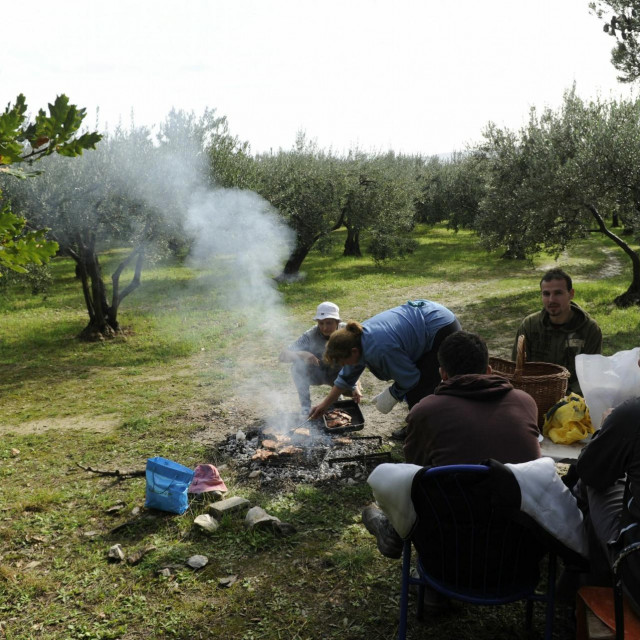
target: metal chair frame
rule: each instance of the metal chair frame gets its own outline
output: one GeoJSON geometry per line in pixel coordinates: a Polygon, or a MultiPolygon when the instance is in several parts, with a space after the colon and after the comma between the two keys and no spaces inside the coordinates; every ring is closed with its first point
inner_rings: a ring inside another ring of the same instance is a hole
{"type": "Polygon", "coordinates": [[[613,591],[614,599],[614,607],[616,640],[624,640],[624,609],[623,586],[622,571],[625,560],[631,555],[640,551],[640,542],[631,543],[619,552],[613,565],[614,581],[613,591]]]}

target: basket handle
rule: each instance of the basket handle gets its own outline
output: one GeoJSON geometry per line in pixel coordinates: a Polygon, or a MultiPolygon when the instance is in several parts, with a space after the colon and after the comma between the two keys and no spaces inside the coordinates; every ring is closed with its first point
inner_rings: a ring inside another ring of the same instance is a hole
{"type": "Polygon", "coordinates": [[[515,372],[519,377],[522,373],[526,361],[525,342],[525,338],[523,334],[518,337],[517,350],[516,368],[515,372]]]}

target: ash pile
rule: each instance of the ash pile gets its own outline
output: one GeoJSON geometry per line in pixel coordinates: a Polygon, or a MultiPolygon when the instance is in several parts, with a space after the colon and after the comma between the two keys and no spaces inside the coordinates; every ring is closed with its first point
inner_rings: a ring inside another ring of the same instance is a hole
{"type": "Polygon", "coordinates": [[[331,423],[326,420],[307,421],[300,425],[300,414],[283,414],[267,421],[264,426],[239,431],[228,437],[219,447],[220,452],[231,459],[238,472],[239,477],[258,480],[262,485],[282,481],[292,481],[298,483],[316,484],[342,482],[348,484],[364,482],[371,471],[378,464],[391,461],[390,451],[384,446],[380,436],[357,436],[354,431],[362,429],[362,425],[340,425],[332,430],[326,426],[331,423]]]}

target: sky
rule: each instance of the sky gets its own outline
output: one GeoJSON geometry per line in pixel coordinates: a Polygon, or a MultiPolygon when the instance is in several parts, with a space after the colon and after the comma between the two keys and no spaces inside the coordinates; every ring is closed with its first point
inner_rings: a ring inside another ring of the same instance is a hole
{"type": "Polygon", "coordinates": [[[355,149],[429,155],[450,153],[480,140],[488,121],[514,129],[525,123],[530,107],[559,107],[563,93],[575,83],[582,98],[617,98],[635,95],[636,88],[619,83],[609,57],[614,40],[602,32],[602,22],[589,12],[588,0],[249,0],[92,0],[66,0],[60,3],[34,0],[3,4],[0,32],[0,105],[2,109],[23,92],[33,113],[64,92],[74,103],[87,109],[86,125],[113,129],[117,124],[158,125],[173,107],[200,114],[208,107],[227,118],[231,133],[246,141],[255,153],[291,148],[299,130],[324,149],[340,153],[355,149]]]}

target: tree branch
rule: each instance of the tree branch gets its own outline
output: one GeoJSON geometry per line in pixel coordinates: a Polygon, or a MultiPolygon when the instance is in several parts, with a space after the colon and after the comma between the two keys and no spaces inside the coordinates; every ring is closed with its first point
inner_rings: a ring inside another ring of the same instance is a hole
{"type": "Polygon", "coordinates": [[[79,463],[76,463],[77,466],[85,471],[97,474],[103,476],[116,477],[125,479],[135,477],[141,477],[145,476],[145,470],[122,470],[116,469],[112,471],[110,470],[96,469],[89,466],[84,466],[79,463]]]}

